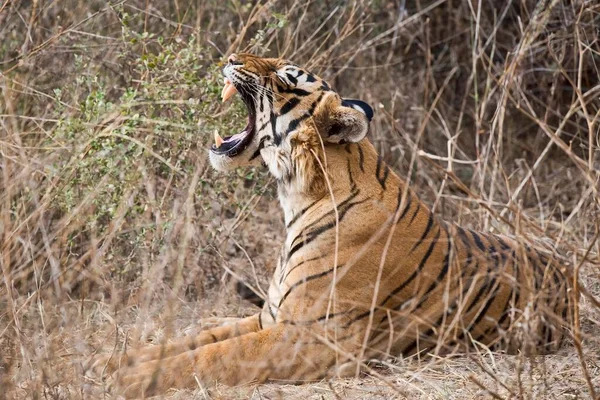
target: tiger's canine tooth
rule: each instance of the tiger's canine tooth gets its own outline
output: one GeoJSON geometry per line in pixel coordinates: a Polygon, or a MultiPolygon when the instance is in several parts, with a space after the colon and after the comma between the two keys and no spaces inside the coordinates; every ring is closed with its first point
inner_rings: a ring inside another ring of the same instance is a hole
{"type": "Polygon", "coordinates": [[[223,141],[223,140],[219,134],[217,130],[214,131],[214,136],[215,144],[216,148],[218,148],[222,145],[223,141]]]}
{"type": "Polygon", "coordinates": [[[222,90],[221,96],[222,98],[222,102],[226,101],[234,95],[237,91],[234,85],[226,78],[225,79],[225,85],[222,90]]]}

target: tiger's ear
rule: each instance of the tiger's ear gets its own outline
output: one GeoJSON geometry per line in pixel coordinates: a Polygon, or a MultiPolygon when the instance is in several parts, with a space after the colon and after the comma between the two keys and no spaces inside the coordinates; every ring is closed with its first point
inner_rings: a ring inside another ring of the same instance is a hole
{"type": "Polygon", "coordinates": [[[343,98],[342,101],[342,106],[354,108],[356,110],[363,112],[367,117],[370,123],[374,115],[374,112],[370,105],[363,101],[355,99],[347,99],[343,98]]]}
{"type": "Polygon", "coordinates": [[[329,130],[325,139],[331,143],[353,143],[358,142],[364,138],[367,134],[369,129],[369,124],[373,116],[373,109],[366,103],[360,100],[348,99],[342,99],[341,105],[331,112],[330,119],[329,130]]]}

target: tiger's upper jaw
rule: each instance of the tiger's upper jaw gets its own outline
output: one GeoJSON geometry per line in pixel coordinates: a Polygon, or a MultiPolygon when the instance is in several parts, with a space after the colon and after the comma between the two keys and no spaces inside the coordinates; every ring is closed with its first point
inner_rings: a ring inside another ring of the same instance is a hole
{"type": "Polygon", "coordinates": [[[356,100],[342,99],[325,81],[290,62],[274,58],[263,58],[248,54],[232,54],[223,69],[224,83],[222,94],[223,102],[238,93],[248,110],[248,123],[242,132],[222,138],[217,134],[209,153],[212,166],[217,170],[226,171],[240,166],[256,164],[262,160],[277,179],[293,179],[293,148],[299,144],[297,140],[293,140],[294,134],[302,130],[310,132],[304,134],[310,141],[336,144],[359,141],[366,135],[373,111],[366,103],[356,100]]]}

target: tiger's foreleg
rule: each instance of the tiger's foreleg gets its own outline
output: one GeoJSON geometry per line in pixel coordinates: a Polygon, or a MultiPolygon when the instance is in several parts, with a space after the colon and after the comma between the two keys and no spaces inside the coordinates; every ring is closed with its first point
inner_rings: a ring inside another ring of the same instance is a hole
{"type": "Polygon", "coordinates": [[[258,331],[260,329],[259,314],[240,319],[235,322],[203,331],[194,336],[187,336],[170,343],[145,347],[140,349],[132,350],[122,353],[102,356],[94,361],[92,369],[99,372],[104,371],[109,374],[123,367],[130,367],[153,360],[161,360],[167,358],[172,357],[187,351],[193,350],[205,345],[221,341],[249,333],[258,331]]]}
{"type": "Polygon", "coordinates": [[[147,362],[134,367],[121,370],[116,378],[118,392],[129,398],[157,395],[171,388],[187,388],[212,386],[217,382],[232,386],[254,382],[262,382],[268,379],[291,381],[295,382],[320,379],[329,373],[328,369],[336,363],[336,351],[333,347],[321,342],[308,332],[287,324],[280,323],[269,328],[198,348],[164,360],[147,362]]]}

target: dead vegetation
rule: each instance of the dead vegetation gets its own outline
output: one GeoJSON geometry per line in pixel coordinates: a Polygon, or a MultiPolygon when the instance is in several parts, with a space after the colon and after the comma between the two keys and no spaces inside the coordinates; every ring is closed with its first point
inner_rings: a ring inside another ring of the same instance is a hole
{"type": "Polygon", "coordinates": [[[600,396],[600,274],[599,269],[600,197],[600,5],[594,0],[432,1],[188,1],[0,1],[0,257],[2,277],[0,296],[0,398],[95,398],[103,390],[83,376],[83,363],[94,351],[158,341],[196,329],[198,319],[212,314],[241,316],[252,312],[251,306],[235,298],[230,276],[241,277],[264,288],[284,230],[266,171],[247,169],[224,177],[211,171],[205,152],[215,128],[225,133],[245,124],[240,105],[223,108],[218,100],[221,87],[218,63],[233,50],[284,56],[324,76],[341,94],[366,100],[377,110],[370,137],[387,160],[443,218],[476,228],[541,240],[571,260],[582,288],[576,325],[567,344],[556,355],[534,358],[500,355],[487,350],[443,359],[407,359],[374,366],[369,377],[298,386],[280,385],[176,392],[172,398],[585,398],[600,396]]]}

